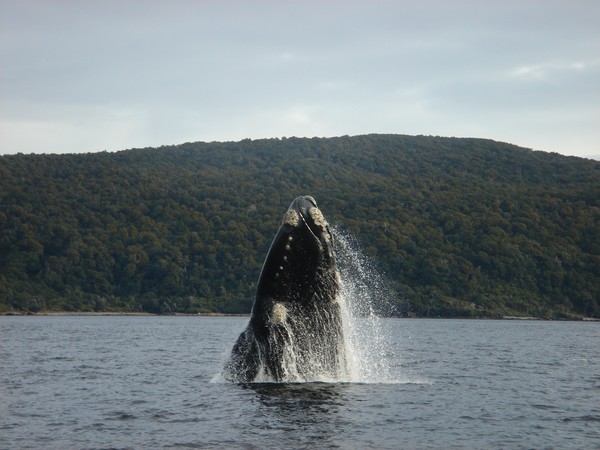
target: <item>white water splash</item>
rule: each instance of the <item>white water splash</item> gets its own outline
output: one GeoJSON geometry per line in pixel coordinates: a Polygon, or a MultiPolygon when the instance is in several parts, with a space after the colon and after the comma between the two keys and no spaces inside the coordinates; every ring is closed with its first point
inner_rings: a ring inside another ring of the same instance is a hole
{"type": "Polygon", "coordinates": [[[367,256],[361,250],[358,241],[348,233],[339,229],[334,229],[336,258],[341,278],[341,297],[344,344],[349,369],[348,380],[339,381],[370,383],[394,383],[403,382],[392,367],[393,345],[390,334],[384,326],[384,319],[379,315],[384,306],[391,304],[395,294],[367,256]]]}

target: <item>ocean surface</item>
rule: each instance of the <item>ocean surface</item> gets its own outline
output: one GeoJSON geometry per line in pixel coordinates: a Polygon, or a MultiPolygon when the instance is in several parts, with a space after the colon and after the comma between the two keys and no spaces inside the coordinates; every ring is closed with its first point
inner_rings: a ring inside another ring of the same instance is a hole
{"type": "Polygon", "coordinates": [[[220,373],[223,363],[248,317],[13,316],[0,318],[0,449],[192,448],[340,448],[344,449],[431,448],[600,448],[600,323],[519,321],[380,319],[371,331],[365,322],[359,335],[366,341],[377,337],[377,358],[368,358],[368,381],[342,382],[235,384],[221,380],[220,373]]]}

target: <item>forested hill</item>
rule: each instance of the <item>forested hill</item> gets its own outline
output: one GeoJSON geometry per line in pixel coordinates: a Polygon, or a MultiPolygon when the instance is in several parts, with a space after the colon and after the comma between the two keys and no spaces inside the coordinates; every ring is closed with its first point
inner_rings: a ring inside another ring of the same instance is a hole
{"type": "Polygon", "coordinates": [[[596,317],[600,316],[600,162],[533,151],[489,140],[395,135],[369,135],[356,137],[271,139],[221,143],[190,143],[174,146],[77,155],[16,155],[0,157],[0,311],[66,310],[70,311],[249,312],[263,258],[291,200],[302,193],[314,196],[330,222],[354,235],[390,283],[395,295],[385,300],[396,304],[392,311],[419,316],[480,316],[596,317]]]}

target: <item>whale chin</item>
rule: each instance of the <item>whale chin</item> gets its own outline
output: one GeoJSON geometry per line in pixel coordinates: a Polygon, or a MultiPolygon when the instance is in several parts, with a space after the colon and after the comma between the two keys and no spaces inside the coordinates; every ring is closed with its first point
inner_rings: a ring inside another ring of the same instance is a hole
{"type": "Polygon", "coordinates": [[[282,223],[271,245],[262,268],[249,324],[236,343],[224,371],[225,378],[240,382],[263,381],[312,381],[338,378],[345,369],[341,315],[338,297],[340,280],[335,261],[334,240],[328,224],[313,197],[301,196],[294,200],[284,215],[282,223]]]}

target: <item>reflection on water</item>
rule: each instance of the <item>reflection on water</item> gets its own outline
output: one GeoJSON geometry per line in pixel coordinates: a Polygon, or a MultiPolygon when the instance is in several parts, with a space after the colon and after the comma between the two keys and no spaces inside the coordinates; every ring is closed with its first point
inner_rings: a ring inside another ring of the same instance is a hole
{"type": "Polygon", "coordinates": [[[324,447],[339,447],[339,433],[346,422],[343,416],[347,401],[346,395],[349,385],[337,383],[250,383],[240,385],[241,389],[256,392],[255,400],[261,405],[255,409],[255,414],[250,424],[262,433],[277,434],[281,433],[280,439],[282,447],[297,445],[302,441],[302,445],[324,447]]]}
{"type": "Polygon", "coordinates": [[[325,412],[330,413],[333,409],[342,405],[344,400],[343,393],[345,384],[330,383],[248,383],[239,385],[244,389],[248,389],[256,392],[261,403],[268,407],[274,407],[283,411],[294,411],[301,410],[314,413],[325,412]]]}

